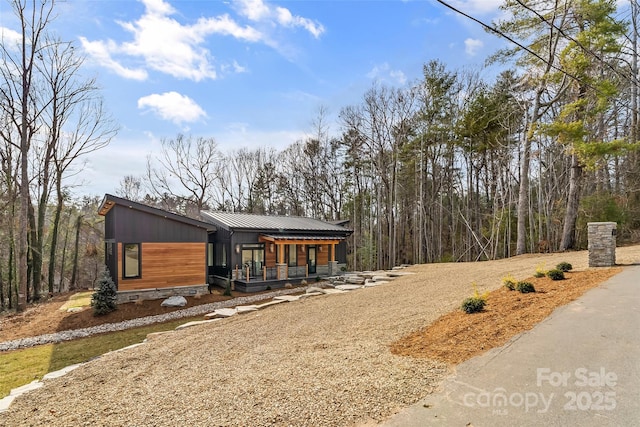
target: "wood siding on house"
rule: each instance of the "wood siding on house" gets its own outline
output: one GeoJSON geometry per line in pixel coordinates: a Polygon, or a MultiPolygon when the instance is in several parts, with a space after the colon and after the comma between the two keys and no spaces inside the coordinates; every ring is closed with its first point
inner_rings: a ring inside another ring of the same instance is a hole
{"type": "Polygon", "coordinates": [[[274,244],[274,248],[273,252],[270,251],[270,245],[273,245],[272,243],[266,243],[265,246],[265,264],[268,268],[272,268],[276,266],[277,260],[276,256],[277,252],[277,251],[274,244]]]}
{"type": "Polygon", "coordinates": [[[123,278],[122,242],[117,244],[118,282],[118,290],[123,291],[184,286],[203,285],[207,283],[206,276],[206,242],[188,243],[161,243],[141,242],[141,278],[127,279],[123,278]]]}
{"type": "Polygon", "coordinates": [[[316,251],[316,259],[317,259],[316,263],[319,267],[320,266],[328,265],[329,259],[329,252],[330,246],[328,245],[318,245],[316,251]]]}
{"type": "Polygon", "coordinates": [[[307,264],[307,260],[306,251],[307,247],[305,246],[307,245],[299,244],[297,246],[296,244],[297,252],[297,266],[303,266],[307,264]]]}

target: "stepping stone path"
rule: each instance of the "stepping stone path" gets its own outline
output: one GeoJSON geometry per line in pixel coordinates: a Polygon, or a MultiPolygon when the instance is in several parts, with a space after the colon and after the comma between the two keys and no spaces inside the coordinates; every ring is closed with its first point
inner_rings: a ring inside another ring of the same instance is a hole
{"type": "MultiPolygon", "coordinates": [[[[204,315],[205,320],[188,322],[178,326],[176,330],[219,321],[238,314],[251,312],[282,303],[296,301],[303,297],[309,297],[323,295],[328,295],[344,293],[360,289],[374,287],[387,283],[395,278],[416,273],[400,271],[408,266],[394,267],[392,271],[383,271],[352,273],[341,276],[329,277],[330,288],[308,287],[305,294],[299,295],[281,295],[273,297],[272,301],[256,305],[237,306],[233,308],[219,308],[212,312],[204,315]]],[[[29,391],[42,387],[43,382],[36,380],[30,383],[12,390],[9,395],[0,400],[0,413],[6,411],[15,398],[29,391]]],[[[75,364],[45,375],[43,381],[60,377],[77,368],[83,364],[75,364]]],[[[179,296],[174,296],[163,301],[161,306],[180,307],[187,304],[186,298],[179,296]]],[[[115,351],[114,352],[124,351],[142,345],[146,342],[171,331],[150,333],[143,343],[134,344],[115,351]]]]}
{"type": "Polygon", "coordinates": [[[348,291],[353,290],[360,289],[364,286],[361,285],[347,284],[343,285],[339,285],[335,286],[335,290],[336,289],[344,291],[348,291]]]}
{"type": "Polygon", "coordinates": [[[219,308],[221,309],[216,309],[214,312],[207,314],[204,316],[205,318],[222,317],[229,317],[233,316],[237,314],[237,309],[235,308],[219,308]]]}
{"type": "Polygon", "coordinates": [[[297,295],[281,295],[283,296],[279,296],[272,298],[275,300],[286,301],[290,302],[299,300],[301,296],[297,295]]]}

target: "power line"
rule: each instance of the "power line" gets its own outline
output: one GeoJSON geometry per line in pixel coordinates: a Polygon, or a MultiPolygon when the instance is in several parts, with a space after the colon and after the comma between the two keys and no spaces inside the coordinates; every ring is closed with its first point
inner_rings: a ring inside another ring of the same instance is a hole
{"type": "Polygon", "coordinates": [[[583,83],[580,78],[557,66],[526,46],[525,46],[496,28],[487,24],[480,20],[458,9],[442,0],[435,0],[439,3],[459,14],[479,24],[487,30],[509,41],[524,50],[552,68],[558,71],[579,82],[583,83]]]}
{"type": "Polygon", "coordinates": [[[615,73],[624,78],[637,84],[638,82],[636,75],[631,77],[617,69],[592,50],[586,47],[579,41],[567,33],[553,22],[551,22],[537,11],[530,7],[520,0],[516,0],[517,3],[537,16],[541,21],[560,32],[564,37],[573,42],[578,46],[586,53],[592,56],[612,70],[615,73]]]}
{"type": "MultiPolygon", "coordinates": [[[[537,53],[496,28],[487,24],[480,20],[454,7],[443,0],[435,0],[439,3],[453,11],[479,24],[487,30],[509,41],[540,60],[551,68],[562,73],[577,82],[588,87],[604,96],[607,96],[602,91],[571,73],[558,66],[546,59],[542,57],[537,53]]],[[[626,104],[620,101],[615,101],[624,105],[626,104]]]]}

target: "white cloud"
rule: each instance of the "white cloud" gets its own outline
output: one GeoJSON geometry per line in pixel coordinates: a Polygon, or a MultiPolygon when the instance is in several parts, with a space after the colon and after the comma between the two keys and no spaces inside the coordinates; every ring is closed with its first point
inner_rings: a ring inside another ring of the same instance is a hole
{"type": "Polygon", "coordinates": [[[0,38],[4,46],[11,47],[15,46],[16,47],[21,43],[22,39],[21,34],[16,31],[4,27],[0,27],[0,38]]]}
{"type": "Polygon", "coordinates": [[[393,70],[388,63],[382,63],[384,64],[377,65],[370,71],[366,75],[366,77],[376,80],[385,81],[391,81],[396,84],[403,85],[406,83],[407,79],[405,74],[400,70],[393,70]]]}
{"type": "Polygon", "coordinates": [[[131,22],[118,22],[121,27],[133,35],[133,40],[119,44],[112,41],[91,41],[81,38],[82,44],[89,55],[100,64],[126,78],[142,80],[147,78],[147,72],[140,68],[129,68],[121,63],[133,60],[143,61],[145,67],[176,77],[200,81],[204,79],[215,79],[217,75],[209,50],[203,47],[207,36],[214,34],[229,36],[242,40],[252,42],[260,41],[262,34],[250,26],[241,26],[227,15],[209,18],[200,18],[194,25],[185,25],[170,17],[177,12],[170,4],[162,0],[141,0],[145,7],[145,12],[138,20],[131,22]]]}
{"type": "Polygon", "coordinates": [[[476,55],[479,50],[484,46],[484,44],[481,40],[477,39],[468,38],[464,41],[465,45],[465,51],[468,55],[472,56],[476,55]]]}
{"type": "Polygon", "coordinates": [[[119,49],[114,42],[110,40],[106,42],[100,41],[88,41],[85,37],[80,37],[80,41],[85,51],[92,59],[108,69],[125,78],[135,80],[142,81],[147,79],[148,73],[143,68],[128,68],[115,61],[112,57],[112,53],[117,51],[119,49]]]}
{"type": "Polygon", "coordinates": [[[498,11],[500,6],[504,3],[504,0],[452,0],[451,2],[452,6],[471,14],[488,14],[493,13],[498,11]]]}
{"type": "MultiPolygon", "coordinates": [[[[117,43],[112,40],[89,41],[85,38],[79,38],[87,54],[99,64],[125,78],[139,80],[147,79],[149,69],[170,75],[176,78],[197,81],[208,79],[216,79],[218,75],[212,54],[206,46],[208,36],[214,35],[229,36],[241,41],[252,43],[261,42],[278,49],[277,44],[267,34],[275,28],[302,28],[317,38],[325,31],[324,27],[318,22],[299,16],[294,15],[286,8],[272,6],[261,0],[237,0],[233,3],[242,18],[261,24],[263,32],[250,25],[242,25],[227,14],[211,17],[203,17],[191,24],[184,24],[173,18],[173,15],[179,15],[178,11],[165,0],[139,0],[145,5],[145,12],[138,20],[118,23],[123,29],[132,35],[132,39],[122,43],[117,43]],[[132,66],[126,64],[137,61],[136,65],[132,66]]],[[[244,71],[243,67],[235,66],[236,72],[244,71]]]]}
{"type": "Polygon", "coordinates": [[[172,91],[161,94],[154,94],[143,97],[138,100],[138,109],[148,109],[164,120],[172,121],[178,125],[195,122],[207,116],[205,111],[194,101],[188,97],[172,91]]]}
{"type": "Polygon", "coordinates": [[[261,0],[236,0],[235,3],[239,9],[240,13],[247,17],[249,19],[253,21],[260,21],[265,19],[270,16],[271,12],[268,6],[261,0]]]}
{"type": "Polygon", "coordinates": [[[316,38],[319,38],[325,31],[324,26],[320,23],[304,17],[293,15],[289,9],[277,6],[272,6],[262,0],[235,0],[234,4],[241,15],[254,22],[270,23],[276,25],[288,28],[294,28],[299,27],[304,29],[316,38]]]}
{"type": "Polygon", "coordinates": [[[302,27],[314,36],[315,38],[319,38],[321,34],[325,31],[324,27],[321,24],[305,18],[297,16],[293,16],[289,10],[281,7],[276,7],[277,21],[285,27],[302,27]]]}

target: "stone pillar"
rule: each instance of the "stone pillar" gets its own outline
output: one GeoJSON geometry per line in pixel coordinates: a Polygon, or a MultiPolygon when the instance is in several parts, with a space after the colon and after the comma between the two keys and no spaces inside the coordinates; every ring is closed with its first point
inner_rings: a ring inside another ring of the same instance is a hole
{"type": "Polygon", "coordinates": [[[588,239],[589,261],[589,267],[603,267],[614,266],[616,261],[615,253],[616,245],[616,236],[617,226],[616,222],[592,222],[588,224],[588,239]]]}
{"type": "Polygon", "coordinates": [[[329,261],[328,266],[328,275],[331,276],[337,275],[339,272],[338,265],[338,261],[329,261]]]}
{"type": "Polygon", "coordinates": [[[277,274],[277,279],[279,280],[283,280],[288,279],[287,274],[287,264],[276,264],[277,274]]]}

